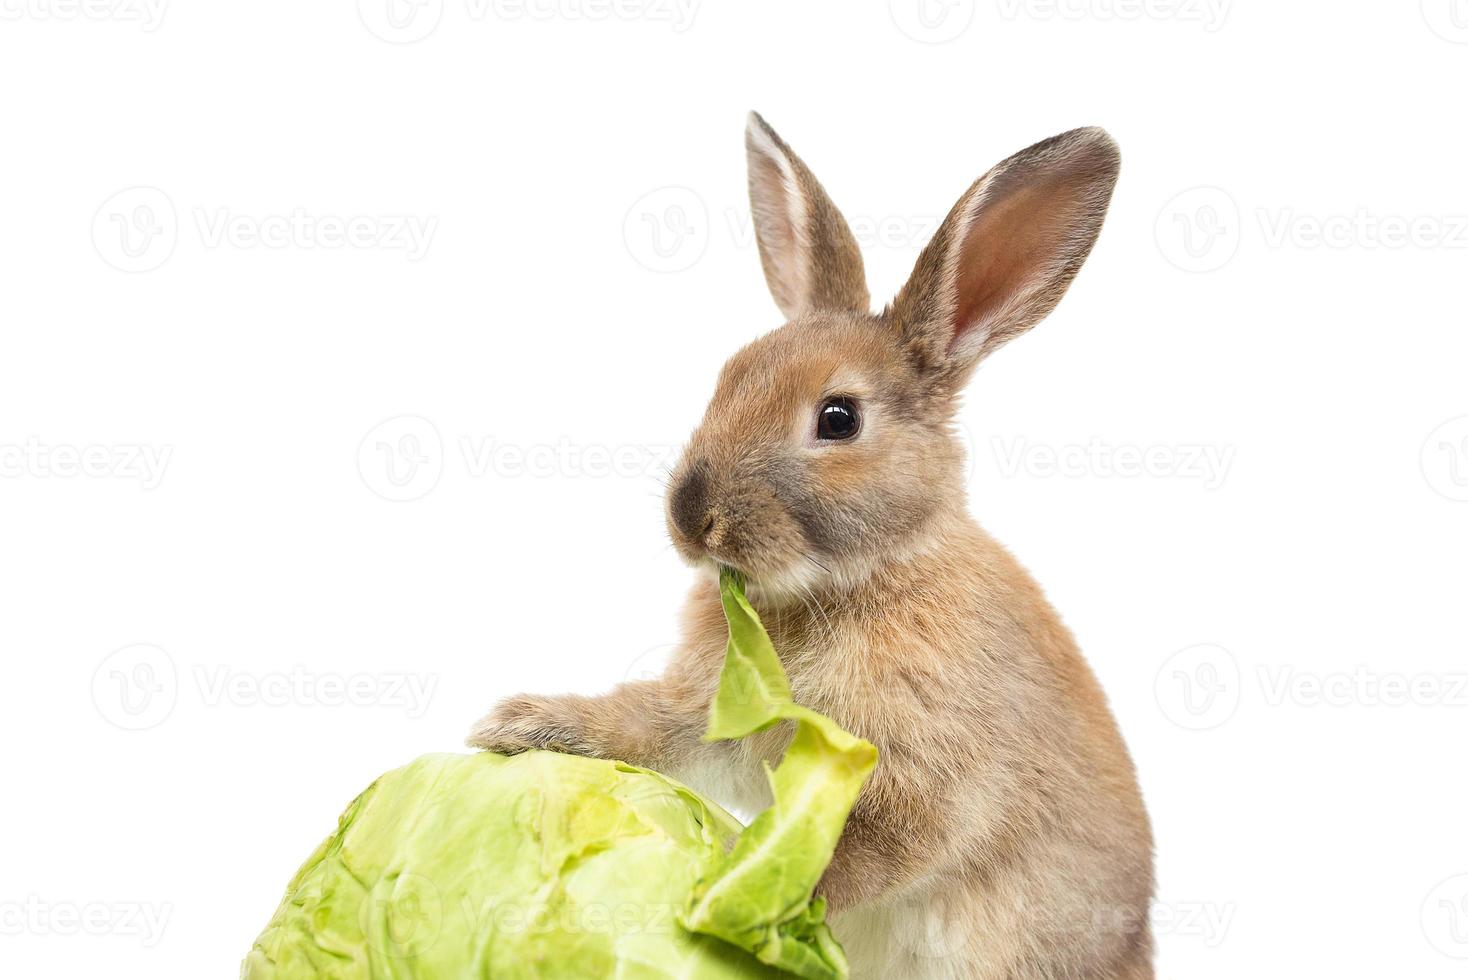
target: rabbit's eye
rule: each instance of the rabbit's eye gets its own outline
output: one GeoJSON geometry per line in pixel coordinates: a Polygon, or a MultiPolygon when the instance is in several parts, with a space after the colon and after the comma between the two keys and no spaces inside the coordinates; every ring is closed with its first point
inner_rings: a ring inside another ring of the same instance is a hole
{"type": "Polygon", "coordinates": [[[822,405],[818,414],[817,427],[817,438],[823,440],[841,440],[853,438],[859,431],[861,426],[860,414],[854,401],[844,396],[838,396],[827,399],[822,405]]]}

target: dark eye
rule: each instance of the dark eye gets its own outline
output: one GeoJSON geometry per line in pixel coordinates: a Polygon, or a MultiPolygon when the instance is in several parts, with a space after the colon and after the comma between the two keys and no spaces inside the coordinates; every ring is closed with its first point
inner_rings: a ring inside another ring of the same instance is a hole
{"type": "Polygon", "coordinates": [[[823,440],[841,440],[853,438],[860,431],[861,421],[857,406],[852,399],[842,396],[827,399],[822,405],[818,414],[817,427],[817,438],[823,440]]]}

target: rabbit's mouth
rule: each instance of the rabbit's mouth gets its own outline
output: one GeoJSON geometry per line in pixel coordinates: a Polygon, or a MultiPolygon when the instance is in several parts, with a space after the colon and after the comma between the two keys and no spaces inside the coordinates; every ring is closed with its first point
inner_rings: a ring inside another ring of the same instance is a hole
{"type": "Polygon", "coordinates": [[[781,606],[798,601],[813,599],[832,578],[831,570],[824,565],[805,562],[788,562],[769,567],[748,560],[730,559],[712,550],[705,550],[702,554],[693,556],[683,554],[687,563],[710,581],[717,582],[721,567],[726,567],[738,573],[744,581],[747,595],[759,607],[781,606]]]}
{"type": "Polygon", "coordinates": [[[739,572],[757,593],[773,598],[812,593],[831,577],[832,549],[826,546],[828,529],[805,499],[795,493],[799,475],[768,460],[751,463],[747,452],[732,462],[694,452],[689,455],[670,483],[666,509],[667,528],[674,547],[688,565],[713,573],[720,564],[739,572]]]}
{"type": "Polygon", "coordinates": [[[793,567],[789,572],[756,578],[747,578],[745,586],[749,599],[758,608],[777,608],[798,603],[807,604],[817,598],[815,577],[822,573],[817,572],[816,576],[806,575],[793,567]]]}
{"type": "Polygon", "coordinates": [[[766,527],[756,534],[731,516],[714,511],[694,535],[686,533],[675,525],[671,528],[674,547],[687,564],[698,569],[717,572],[719,566],[725,566],[739,573],[751,584],[759,583],[767,588],[809,588],[824,574],[830,571],[826,561],[810,555],[805,543],[797,534],[781,533],[766,527]]]}

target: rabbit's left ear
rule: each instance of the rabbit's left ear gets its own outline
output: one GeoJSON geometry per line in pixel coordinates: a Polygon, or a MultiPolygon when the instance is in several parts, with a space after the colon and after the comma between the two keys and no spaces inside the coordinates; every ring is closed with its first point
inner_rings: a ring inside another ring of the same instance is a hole
{"type": "Polygon", "coordinates": [[[1091,250],[1100,230],[1119,171],[1119,150],[1105,130],[1090,128],[1070,131],[1029,147],[997,165],[964,193],[921,254],[912,275],[885,315],[894,323],[911,358],[938,389],[953,394],[980,361],[999,346],[1029,329],[1055,307],[1091,250]]]}
{"type": "Polygon", "coordinates": [[[765,277],[776,302],[786,319],[793,319],[802,311],[820,309],[869,313],[870,301],[860,250],[848,225],[812,173],[758,114],[751,112],[745,133],[753,220],[765,277]]]}

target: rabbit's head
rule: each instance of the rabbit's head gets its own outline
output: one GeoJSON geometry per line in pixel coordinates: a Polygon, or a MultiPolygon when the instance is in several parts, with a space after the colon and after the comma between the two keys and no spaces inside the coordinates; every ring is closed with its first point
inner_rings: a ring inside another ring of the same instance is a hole
{"type": "Polygon", "coordinates": [[[872,314],[860,251],[849,227],[807,167],[757,114],[751,114],[746,136],[752,209],[764,274],[787,323],[739,351],[723,368],[711,403],[672,476],[666,509],[670,533],[680,554],[695,565],[727,564],[743,572],[762,593],[780,595],[856,579],[941,535],[942,516],[963,506],[962,450],[950,425],[962,387],[982,358],[1039,321],[1056,305],[1094,244],[1118,174],[1119,158],[1115,142],[1101,129],[1078,129],[1038,143],[999,164],[968,188],[924,249],[908,282],[882,313],[872,314]]]}

